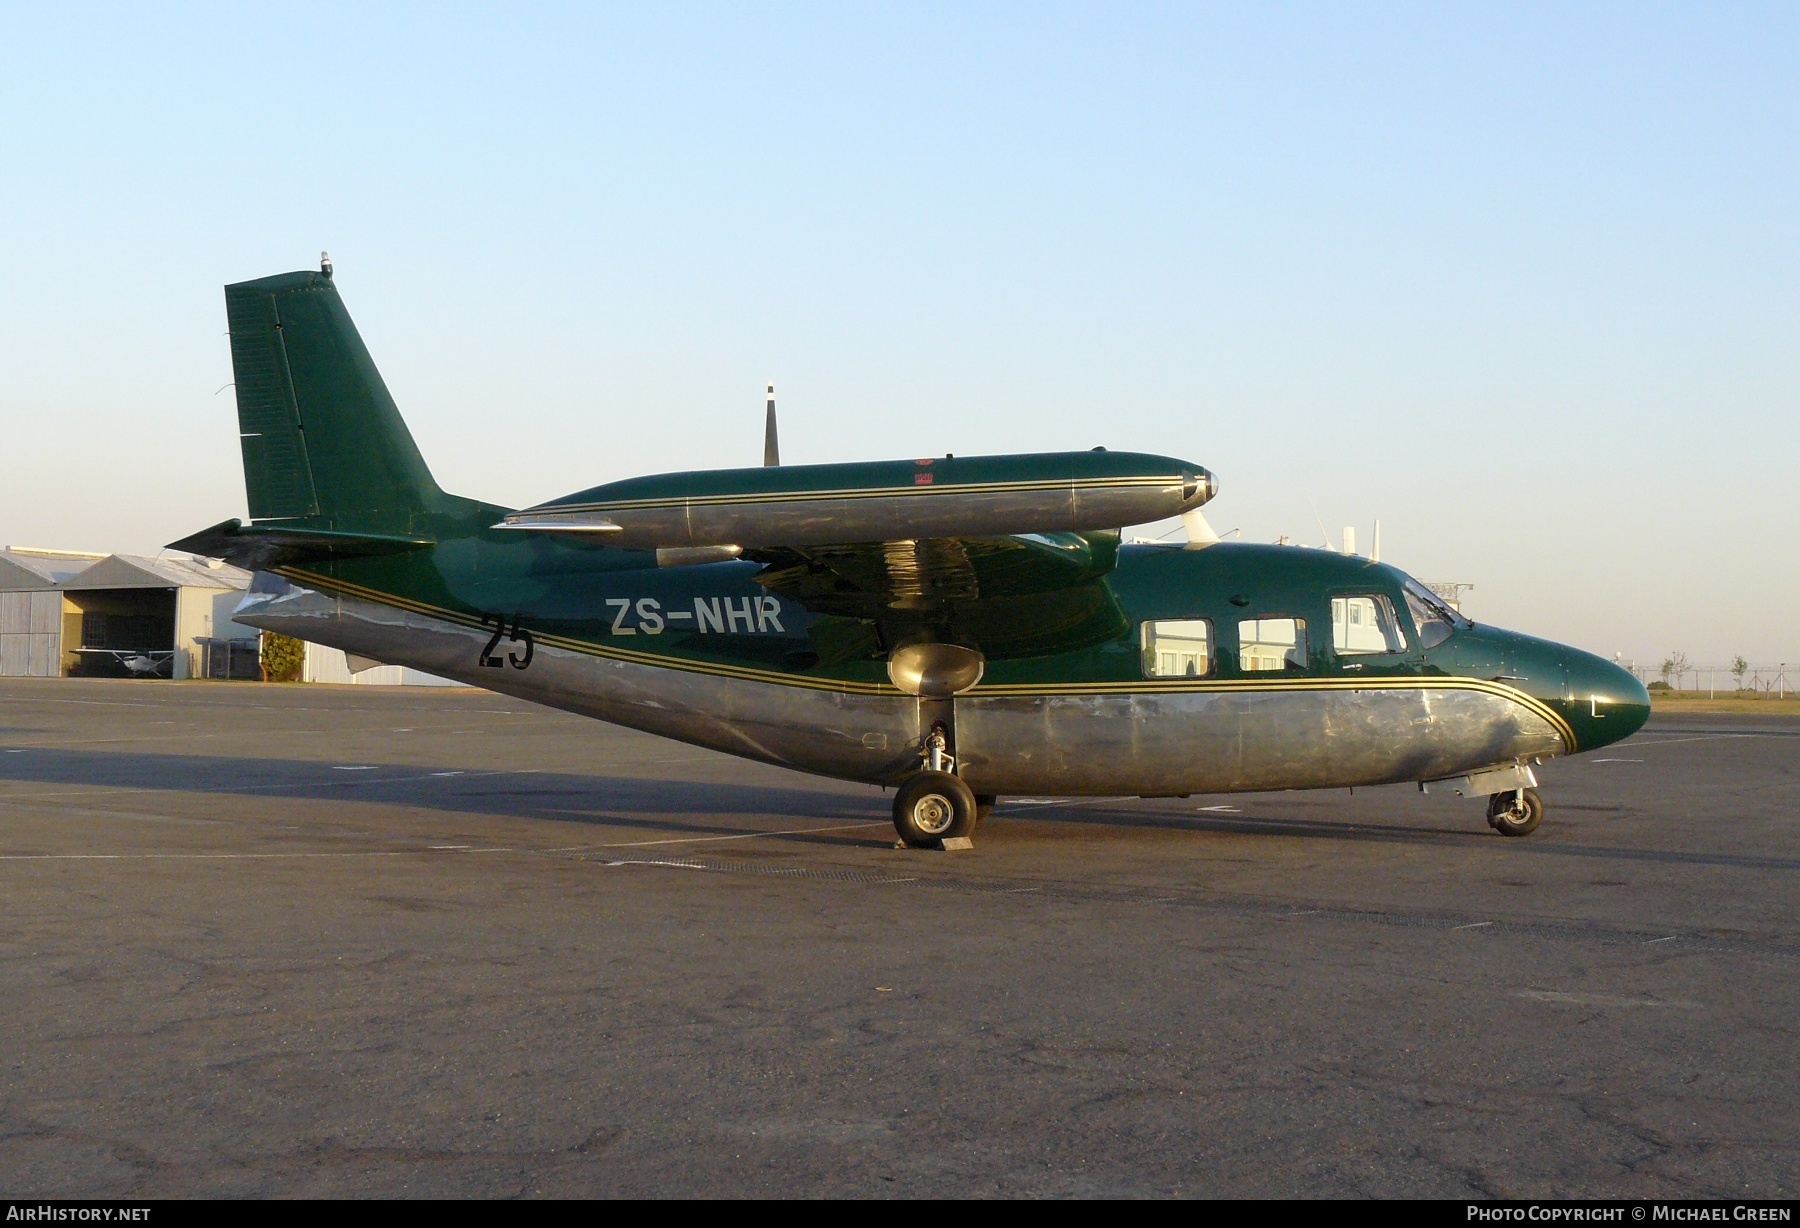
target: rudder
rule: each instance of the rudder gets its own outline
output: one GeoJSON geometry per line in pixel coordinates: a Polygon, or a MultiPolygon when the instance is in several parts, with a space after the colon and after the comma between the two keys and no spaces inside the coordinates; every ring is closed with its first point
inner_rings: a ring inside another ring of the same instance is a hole
{"type": "Polygon", "coordinates": [[[306,271],[230,285],[225,287],[243,459],[251,520],[276,520],[323,529],[365,533],[410,534],[422,531],[444,499],[327,273],[306,271]]]}

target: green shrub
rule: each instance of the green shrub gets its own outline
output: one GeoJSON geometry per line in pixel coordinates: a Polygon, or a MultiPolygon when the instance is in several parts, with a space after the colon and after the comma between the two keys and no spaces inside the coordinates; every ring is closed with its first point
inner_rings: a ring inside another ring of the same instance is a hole
{"type": "Polygon", "coordinates": [[[1652,692],[1669,692],[1673,690],[1672,686],[1668,682],[1661,680],[1658,680],[1648,683],[1646,689],[1652,692]]]}
{"type": "Polygon", "coordinates": [[[305,646],[302,640],[265,630],[261,635],[261,663],[264,681],[273,682],[299,682],[303,671],[305,646]]]}

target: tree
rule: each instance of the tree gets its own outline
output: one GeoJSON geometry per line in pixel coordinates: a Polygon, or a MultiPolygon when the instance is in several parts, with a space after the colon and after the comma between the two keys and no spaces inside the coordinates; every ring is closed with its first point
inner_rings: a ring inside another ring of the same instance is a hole
{"type": "Polygon", "coordinates": [[[1670,654],[1660,666],[1660,673],[1666,683],[1673,675],[1678,688],[1683,677],[1691,668],[1691,662],[1685,653],[1677,651],[1670,654]]]}
{"type": "Polygon", "coordinates": [[[1749,663],[1741,654],[1734,657],[1730,666],[1730,671],[1734,677],[1737,691],[1742,692],[1744,676],[1749,671],[1749,663]]]}
{"type": "Polygon", "coordinates": [[[301,680],[304,663],[304,642],[295,638],[264,630],[261,635],[261,664],[264,681],[272,682],[296,682],[301,680]]]}

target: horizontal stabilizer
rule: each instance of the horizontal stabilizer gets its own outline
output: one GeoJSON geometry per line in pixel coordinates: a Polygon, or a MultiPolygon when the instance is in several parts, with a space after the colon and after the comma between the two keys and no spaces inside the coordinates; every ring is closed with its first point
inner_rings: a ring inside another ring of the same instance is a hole
{"type": "Polygon", "coordinates": [[[266,570],[277,566],[401,553],[435,544],[431,539],[414,538],[242,523],[235,518],[168,545],[172,549],[212,558],[218,558],[248,570],[266,570]]]}

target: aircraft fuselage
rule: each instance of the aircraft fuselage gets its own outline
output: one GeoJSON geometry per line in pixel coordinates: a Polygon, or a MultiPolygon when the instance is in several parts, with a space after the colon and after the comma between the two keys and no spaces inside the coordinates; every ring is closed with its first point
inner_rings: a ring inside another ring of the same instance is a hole
{"type": "Polygon", "coordinates": [[[834,777],[893,786],[919,770],[922,743],[935,720],[950,718],[959,772],[977,794],[1169,794],[1351,786],[1444,779],[1503,764],[1535,762],[1604,745],[1634,732],[1649,714],[1646,692],[1632,675],[1586,652],[1485,626],[1423,627],[1395,568],[1321,550],[1224,542],[1201,548],[1125,546],[1106,581],[1124,616],[1119,633],[1075,651],[988,661],[980,683],[949,701],[902,694],[887,677],[888,646],[856,635],[757,584],[758,564],[745,561],[658,568],[654,553],[486,532],[392,558],[353,559],[265,575],[238,613],[239,621],[698,745],[834,777]],[[1391,627],[1347,625],[1360,615],[1391,627]]]}

